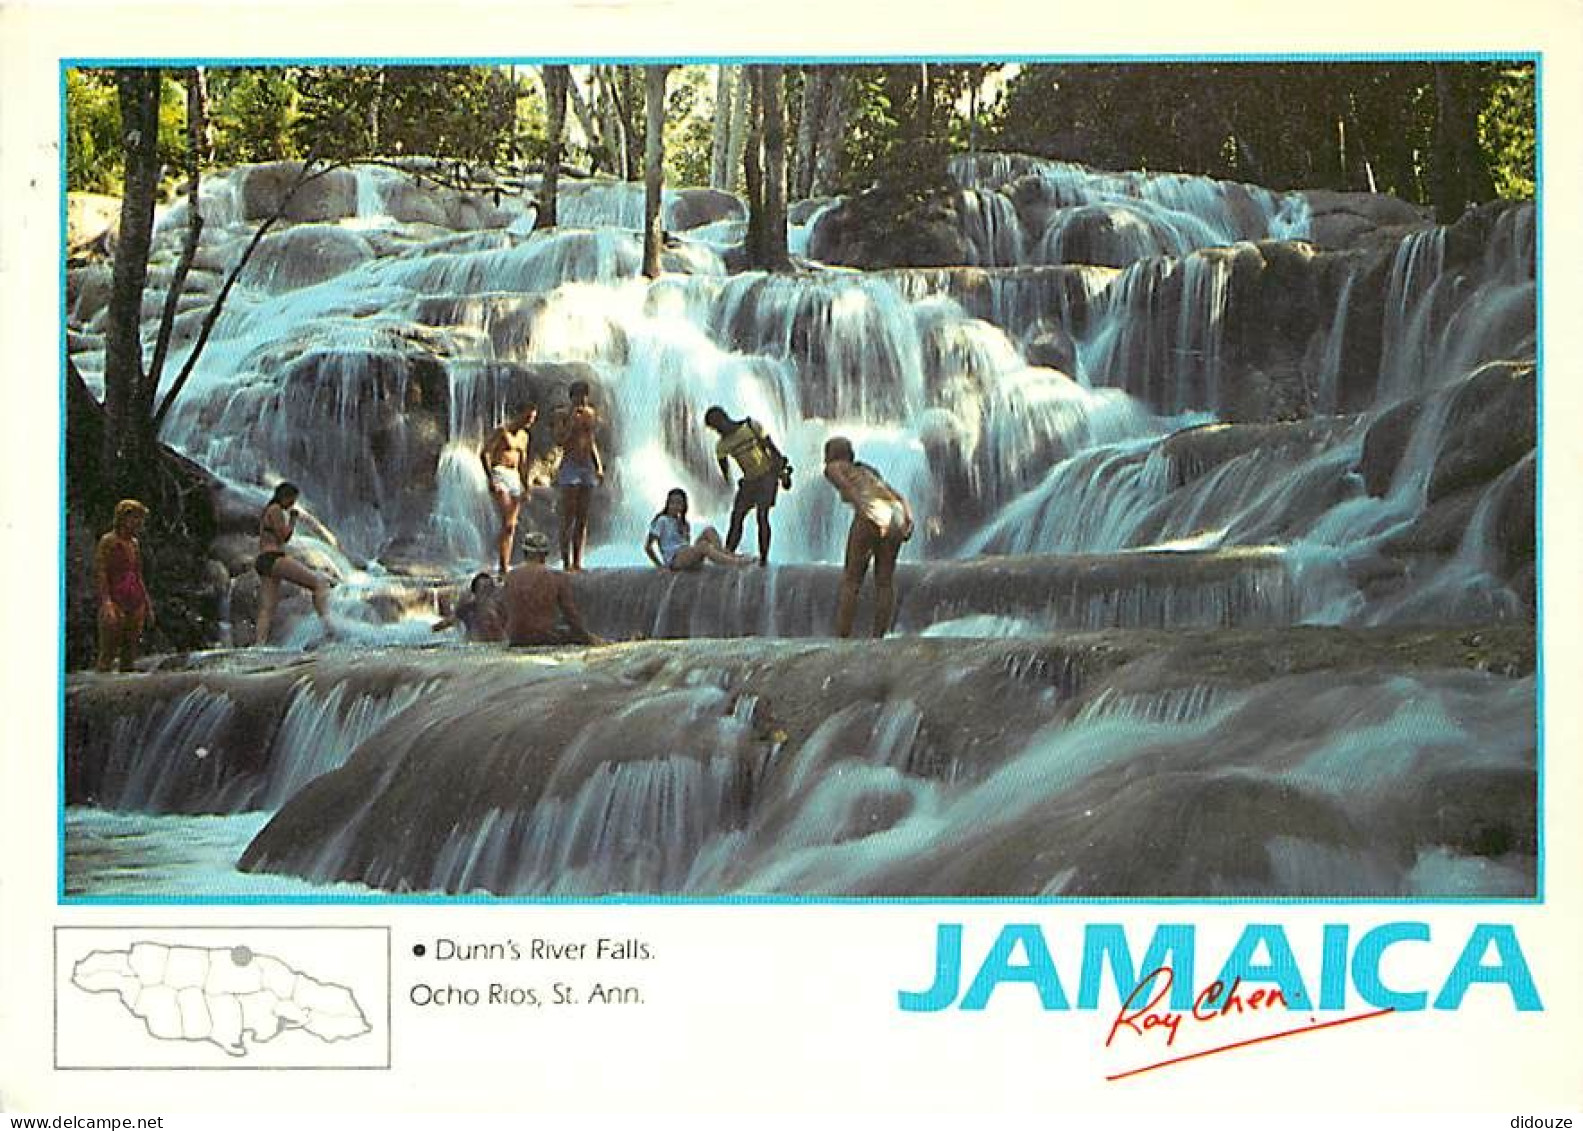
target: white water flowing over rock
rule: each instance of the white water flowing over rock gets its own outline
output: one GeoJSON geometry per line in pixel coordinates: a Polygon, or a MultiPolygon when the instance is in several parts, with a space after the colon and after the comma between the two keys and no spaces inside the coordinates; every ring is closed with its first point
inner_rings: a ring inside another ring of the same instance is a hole
{"type": "MultiPolygon", "coordinates": [[[[560,231],[531,233],[517,197],[473,201],[385,166],[353,168],[341,197],[265,239],[166,430],[173,444],[245,492],[291,477],[366,581],[338,598],[378,593],[391,565],[464,579],[490,552],[494,518],[473,454],[490,429],[530,395],[551,406],[578,375],[593,379],[608,429],[609,476],[596,511],[591,561],[601,566],[638,564],[648,521],[673,484],[691,492],[694,519],[722,526],[730,494],[714,467],[701,413],[713,403],[764,422],[801,473],[776,510],[777,561],[838,562],[845,519],[817,472],[823,438],[842,432],[912,500],[924,536],[906,549],[907,559],[987,552],[1106,552],[1128,548],[1283,543],[1374,546],[1385,521],[1361,516],[1386,508],[1402,523],[1422,504],[1365,500],[1347,478],[1345,445],[1304,458],[1248,456],[1220,467],[1208,481],[1162,489],[1152,450],[1226,400],[1239,297],[1234,273],[1262,261],[1245,240],[1302,236],[1305,198],[1185,175],[1112,173],[1012,156],[963,155],[950,170],[969,192],[972,263],[960,270],[727,275],[708,226],[741,222],[721,200],[700,211],[683,192],[666,192],[666,222],[704,220],[667,252],[663,279],[639,278],[641,186],[567,183],[560,231]],[[1117,265],[1035,267],[1090,214],[1104,217],[1104,239],[1142,240],[1117,265]],[[1070,342],[1070,373],[1027,363],[1024,346],[1044,326],[1070,342]]],[[[1502,351],[1532,343],[1533,209],[1511,208],[1491,225],[1472,292],[1445,263],[1446,230],[1433,228],[1402,240],[1376,311],[1354,310],[1362,293],[1348,273],[1313,331],[1318,408],[1336,409],[1356,351],[1343,346],[1379,318],[1378,403],[1441,386],[1502,351]]],[[[211,225],[199,262],[232,262],[257,206],[243,201],[257,177],[245,170],[205,181],[211,225]]],[[[164,217],[156,258],[174,255],[184,205],[164,217]]],[[[546,496],[527,523],[552,523],[546,496]]],[[[807,210],[809,226],[838,201],[807,210]]],[[[78,361],[94,381],[92,355],[78,361]]]]}
{"type": "MultiPolygon", "coordinates": [[[[263,243],[167,425],[165,438],[225,482],[227,538],[250,545],[267,490],[289,477],[324,530],[302,530],[292,547],[338,581],[331,604],[341,641],[330,644],[299,594],[281,606],[278,650],[162,675],[153,699],[121,704],[87,676],[68,702],[69,891],[192,890],[191,871],[249,859],[214,882],[241,890],[474,892],[524,896],[611,894],[1369,895],[1530,894],[1535,886],[1533,680],[1431,665],[1405,672],[1388,650],[1341,672],[1305,667],[1312,640],[1363,650],[1402,626],[1480,639],[1532,623],[1512,526],[1534,494],[1535,448],[1470,426],[1470,383],[1510,376],[1512,404],[1534,385],[1536,211],[1522,204],[1342,254],[1307,245],[1305,196],[1175,174],[1108,173],[1016,156],[972,154],[952,161],[967,263],[866,273],[804,262],[794,275],[738,270],[745,209],[723,194],[667,191],[664,275],[641,277],[641,188],[563,182],[560,230],[535,233],[530,204],[425,186],[393,167],[356,167],[263,243]],[[704,659],[667,640],[633,645],[635,660],[421,647],[452,591],[492,556],[495,520],[477,450],[491,429],[532,398],[542,405],[522,525],[555,534],[549,414],[575,379],[592,383],[608,462],[578,598],[593,629],[613,638],[712,636],[704,659]],[[646,568],[641,540],[670,486],[690,492],[694,526],[724,525],[731,498],[701,416],[714,403],[764,423],[797,469],[777,507],[771,568],[676,575],[646,568]],[[824,439],[841,433],[913,503],[918,532],[901,555],[897,640],[856,655],[829,641],[849,513],[819,474],[824,439]],[[1082,632],[1109,633],[1097,654],[1128,653],[1128,673],[1079,689],[1071,663],[1039,651],[1082,632]],[[1218,646],[1170,666],[1178,637],[1255,639],[1273,672],[1248,682],[1225,675],[1218,646]],[[104,862],[135,844],[147,876],[104,862]],[[291,670],[309,647],[325,678],[291,670]],[[184,819],[202,835],[173,852],[184,819]],[[774,721],[797,701],[801,729],[774,721]]],[[[206,180],[206,231],[175,342],[179,363],[199,308],[240,254],[282,172],[265,168],[206,180]]],[[[100,387],[102,302],[87,279],[73,303],[75,363],[100,387]]],[[[154,277],[168,278],[184,224],[181,205],[162,217],[154,277]]],[[[804,205],[794,252],[840,204],[804,205]]],[[[244,624],[257,580],[240,571],[227,598],[244,624]]]]}

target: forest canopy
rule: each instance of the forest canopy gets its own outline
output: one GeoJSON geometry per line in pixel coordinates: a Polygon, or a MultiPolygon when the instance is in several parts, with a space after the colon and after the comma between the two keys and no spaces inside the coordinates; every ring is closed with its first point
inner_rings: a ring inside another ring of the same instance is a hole
{"type": "MultiPolygon", "coordinates": [[[[916,164],[919,156],[978,149],[1015,151],[1107,168],[1199,173],[1285,189],[1298,187],[1387,192],[1419,204],[1471,203],[1499,196],[1532,197],[1535,186],[1535,72],[1530,61],[1273,62],[799,65],[782,68],[789,182],[794,197],[855,191],[916,164]]],[[[208,163],[216,166],[294,158],[344,159],[418,155],[531,172],[547,155],[547,111],[542,68],[533,66],[411,65],[322,66],[206,67],[210,113],[208,163]]],[[[740,151],[749,95],[741,66],[691,65],[672,67],[664,107],[665,180],[741,190],[740,151]]],[[[569,171],[641,179],[647,115],[641,66],[592,64],[572,66],[563,160],[569,171]]],[[[88,68],[65,72],[68,189],[119,193],[123,158],[114,71],[88,68]]],[[[180,164],[186,111],[178,71],[168,71],[160,104],[159,151],[172,184],[180,164]]]]}

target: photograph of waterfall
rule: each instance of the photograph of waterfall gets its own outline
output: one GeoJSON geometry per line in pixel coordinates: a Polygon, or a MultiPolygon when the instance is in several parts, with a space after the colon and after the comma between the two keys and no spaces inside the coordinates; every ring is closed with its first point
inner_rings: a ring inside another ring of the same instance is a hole
{"type": "Polygon", "coordinates": [[[1540,357],[1536,59],[1518,56],[1174,60],[347,62],[62,65],[64,407],[62,901],[1177,899],[1533,900],[1542,894],[1539,505],[1540,357]]]}

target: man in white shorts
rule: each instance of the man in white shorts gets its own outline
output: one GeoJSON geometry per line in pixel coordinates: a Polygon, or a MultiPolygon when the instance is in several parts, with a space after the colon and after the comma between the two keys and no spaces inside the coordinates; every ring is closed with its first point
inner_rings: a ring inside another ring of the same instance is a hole
{"type": "Polygon", "coordinates": [[[481,451],[481,458],[488,480],[488,487],[500,518],[497,546],[499,573],[503,577],[509,568],[519,510],[527,492],[526,479],[530,457],[530,430],[537,417],[537,406],[529,402],[517,416],[494,430],[481,451]]]}

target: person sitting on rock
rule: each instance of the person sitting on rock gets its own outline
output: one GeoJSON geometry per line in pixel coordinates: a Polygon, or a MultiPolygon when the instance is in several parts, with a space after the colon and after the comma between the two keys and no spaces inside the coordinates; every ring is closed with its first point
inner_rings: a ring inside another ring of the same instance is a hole
{"type": "Polygon", "coordinates": [[[332,582],[286,553],[285,546],[294,534],[298,517],[296,506],[301,490],[292,482],[282,482],[276,488],[260,519],[259,536],[259,552],[253,564],[260,578],[259,605],[256,623],[255,644],[267,646],[282,579],[311,591],[314,608],[329,637],[338,635],[329,617],[328,598],[332,582]]]}
{"type": "Polygon", "coordinates": [[[468,642],[498,642],[506,639],[503,593],[489,572],[479,572],[471,581],[468,593],[458,599],[450,615],[442,618],[433,625],[431,631],[440,632],[461,623],[468,642]]]}
{"type": "Polygon", "coordinates": [[[694,541],[687,517],[688,497],[684,490],[677,487],[668,493],[664,508],[652,520],[643,550],[657,568],[675,571],[697,570],[707,561],[738,567],[752,564],[753,558],[733,553],[722,546],[718,532],[711,526],[705,527],[694,541]]]}
{"type": "Polygon", "coordinates": [[[550,570],[545,563],[550,550],[549,539],[541,532],[531,531],[522,539],[525,561],[507,574],[504,590],[506,637],[511,645],[599,644],[604,642],[588,631],[582,621],[575,603],[571,580],[563,573],[550,570]]]}
{"type": "Polygon", "coordinates": [[[95,589],[98,602],[98,647],[96,670],[129,672],[134,670],[139,642],[144,628],[154,624],[154,610],[143,579],[141,547],[138,537],[149,513],[148,508],[137,499],[123,499],[114,508],[112,529],[101,537],[96,547],[94,562],[95,589]]]}
{"type": "Polygon", "coordinates": [[[503,577],[508,570],[520,507],[527,493],[527,475],[530,464],[530,431],[537,417],[537,404],[529,403],[512,419],[494,430],[481,450],[480,457],[485,470],[490,494],[498,513],[500,522],[497,543],[499,574],[503,577]]]}
{"type": "Polygon", "coordinates": [[[874,563],[876,592],[873,631],[874,638],[883,637],[890,628],[895,611],[894,572],[901,547],[913,534],[913,515],[904,497],[886,482],[876,469],[857,461],[850,440],[840,436],[829,438],[824,447],[824,476],[855,511],[848,534],[836,627],[838,637],[850,637],[859,593],[871,559],[874,563]]]}
{"type": "Polygon", "coordinates": [[[734,420],[718,405],[706,410],[704,423],[720,435],[715,453],[721,473],[729,485],[731,478],[728,460],[735,460],[742,472],[732,507],[725,544],[727,550],[735,552],[741,542],[745,517],[751,509],[757,512],[757,544],[759,564],[767,567],[771,540],[770,512],[781,488],[790,489],[792,467],[764,428],[751,418],[734,420]]]}

